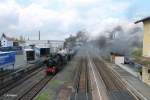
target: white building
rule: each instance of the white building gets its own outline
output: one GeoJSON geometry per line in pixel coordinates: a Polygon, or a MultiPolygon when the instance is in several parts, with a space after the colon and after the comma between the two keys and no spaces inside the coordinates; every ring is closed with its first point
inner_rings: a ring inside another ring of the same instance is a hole
{"type": "Polygon", "coordinates": [[[7,47],[18,46],[19,43],[13,38],[8,37],[4,34],[2,34],[0,41],[1,39],[1,46],[3,47],[7,47]]]}
{"type": "Polygon", "coordinates": [[[26,40],[26,45],[35,45],[36,47],[45,48],[50,48],[50,52],[56,52],[60,50],[60,48],[63,48],[64,41],[58,40],[26,40]]]}
{"type": "Polygon", "coordinates": [[[116,53],[112,53],[111,51],[111,62],[113,62],[115,64],[124,64],[125,60],[125,59],[124,55],[123,55],[116,53]]]}

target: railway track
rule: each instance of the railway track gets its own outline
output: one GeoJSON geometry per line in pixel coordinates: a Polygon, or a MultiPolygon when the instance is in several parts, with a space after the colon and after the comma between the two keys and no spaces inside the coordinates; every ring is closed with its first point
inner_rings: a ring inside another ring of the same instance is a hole
{"type": "Polygon", "coordinates": [[[93,58],[93,62],[95,65],[98,71],[99,72],[102,79],[105,85],[109,99],[112,100],[136,100],[134,96],[131,96],[133,95],[129,92],[124,84],[110,68],[109,69],[107,65],[106,67],[106,64],[98,58],[93,58]]]}
{"type": "Polygon", "coordinates": [[[71,96],[71,100],[91,100],[90,96],[88,95],[90,94],[89,87],[90,89],[89,82],[89,77],[87,64],[87,60],[85,58],[81,58],[78,69],[76,75],[74,84],[75,92],[74,91],[72,98],[71,96]]]}
{"type": "Polygon", "coordinates": [[[4,71],[0,71],[0,79],[14,72],[13,70],[8,70],[6,71],[2,72],[4,71]]]}
{"type": "Polygon", "coordinates": [[[41,65],[38,67],[32,68],[31,70],[23,72],[23,76],[22,76],[17,79],[14,80],[18,80],[12,84],[10,84],[6,87],[2,88],[0,92],[1,96],[0,95],[0,100],[29,100],[33,99],[48,82],[53,77],[49,77],[45,76],[45,66],[41,67],[41,65]]]}
{"type": "MultiPolygon", "coordinates": [[[[4,70],[4,72],[0,72],[0,82],[2,79],[6,79],[16,75],[17,74],[21,73],[24,72],[29,72],[30,71],[31,72],[35,70],[40,66],[42,65],[42,64],[46,59],[47,58],[43,58],[43,59],[35,61],[35,62],[31,64],[27,67],[22,67],[21,69],[9,70],[5,72],[4,70]]],[[[22,64],[21,66],[23,66],[22,64]]],[[[25,73],[23,73],[23,74],[24,74],[25,73]]],[[[1,84],[0,83],[0,85],[1,85],[1,84]]]]}
{"type": "Polygon", "coordinates": [[[43,87],[44,89],[44,86],[53,78],[51,77],[45,76],[47,77],[45,77],[42,79],[31,88],[27,91],[21,96],[16,98],[16,100],[31,100],[40,92],[43,87]]]}
{"type": "MultiPolygon", "coordinates": [[[[42,72],[43,68],[41,68],[37,70],[23,78],[19,80],[14,83],[9,85],[10,86],[5,87],[0,90],[0,98],[2,98],[9,94],[9,90],[10,91],[14,89],[15,91],[15,88],[19,86],[27,80],[29,79],[40,72],[41,70],[42,72]]],[[[25,88],[27,87],[24,87],[26,86],[22,87],[19,89],[25,88]]],[[[18,90],[15,92],[20,92],[18,90]]],[[[11,94],[15,94],[17,93],[13,93],[11,94]]],[[[5,99],[4,98],[4,100],[5,100],[5,99]]]]}
{"type": "Polygon", "coordinates": [[[2,81],[1,79],[0,92],[0,96],[4,96],[2,95],[4,94],[15,87],[22,83],[28,79],[36,74],[40,71],[43,70],[43,67],[39,67],[42,65],[38,66],[34,66],[29,69],[22,70],[12,74],[10,77],[8,74],[8,79],[6,76],[5,79],[6,77],[5,81],[2,81]]]}

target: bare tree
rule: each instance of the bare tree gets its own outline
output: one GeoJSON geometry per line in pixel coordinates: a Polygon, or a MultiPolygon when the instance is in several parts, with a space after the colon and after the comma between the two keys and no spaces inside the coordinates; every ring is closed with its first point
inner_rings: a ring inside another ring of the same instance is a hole
{"type": "Polygon", "coordinates": [[[84,43],[86,43],[88,39],[88,34],[87,36],[88,32],[84,31],[78,31],[75,36],[71,35],[69,36],[71,37],[66,38],[64,44],[64,48],[71,48],[76,45],[77,42],[84,43]]]}

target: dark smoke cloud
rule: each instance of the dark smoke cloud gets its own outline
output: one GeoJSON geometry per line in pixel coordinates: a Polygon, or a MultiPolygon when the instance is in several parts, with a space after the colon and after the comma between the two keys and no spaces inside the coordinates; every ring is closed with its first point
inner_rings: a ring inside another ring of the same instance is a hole
{"type": "Polygon", "coordinates": [[[113,52],[123,54],[127,56],[130,56],[134,49],[141,48],[142,46],[142,31],[141,27],[137,26],[126,28],[123,26],[119,25],[117,26],[116,26],[110,30],[103,31],[105,32],[103,33],[108,33],[108,36],[98,36],[100,37],[95,40],[96,43],[95,44],[99,47],[101,54],[105,56],[108,55],[109,55],[110,52],[113,52]],[[105,44],[105,45],[103,44],[103,48],[102,46],[99,46],[103,43],[106,43],[105,44]]]}

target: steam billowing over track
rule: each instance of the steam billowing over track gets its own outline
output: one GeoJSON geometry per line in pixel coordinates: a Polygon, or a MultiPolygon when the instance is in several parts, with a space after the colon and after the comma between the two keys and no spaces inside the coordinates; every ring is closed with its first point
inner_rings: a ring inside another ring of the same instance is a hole
{"type": "Polygon", "coordinates": [[[72,95],[71,100],[91,100],[90,84],[89,79],[90,81],[89,76],[89,70],[87,64],[87,59],[85,58],[81,58],[79,62],[79,66],[78,66],[74,82],[74,87],[75,91],[72,95]]]}

